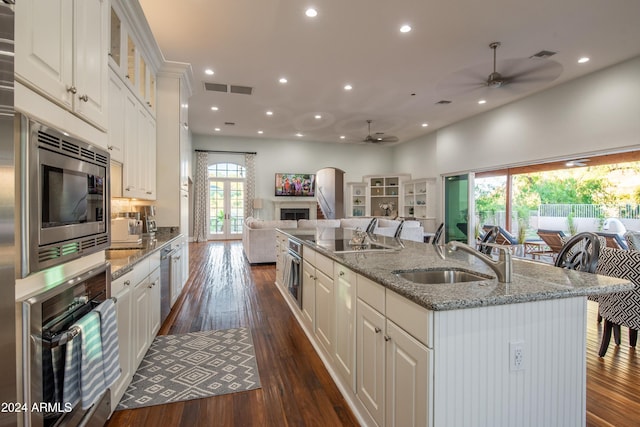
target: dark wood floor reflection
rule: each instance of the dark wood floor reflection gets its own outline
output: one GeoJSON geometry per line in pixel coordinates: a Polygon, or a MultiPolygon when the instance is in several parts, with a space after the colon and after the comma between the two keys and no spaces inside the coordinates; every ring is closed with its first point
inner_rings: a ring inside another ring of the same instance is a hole
{"type": "Polygon", "coordinates": [[[358,426],[356,420],[275,286],[275,265],[250,266],[243,255],[241,242],[211,242],[207,243],[189,243],[190,276],[184,292],[160,330],[160,334],[177,334],[195,331],[246,327],[251,329],[262,388],[255,390],[190,401],[115,412],[106,426],[151,426],[155,427],[178,426],[358,426]]]}
{"type": "MultiPolygon", "coordinates": [[[[348,426],[357,425],[356,421],[274,284],[276,268],[272,265],[249,266],[243,256],[240,242],[190,243],[190,276],[184,293],[160,331],[161,334],[176,334],[194,331],[246,327],[252,330],[262,387],[258,390],[184,402],[116,412],[108,423],[108,427],[123,426],[348,426]]],[[[589,301],[587,341],[587,427],[611,426],[622,427],[640,426],[640,374],[638,358],[635,350],[628,347],[627,330],[623,328],[623,340],[620,348],[612,344],[604,359],[597,356],[602,328],[596,322],[597,306],[589,301]]]]}

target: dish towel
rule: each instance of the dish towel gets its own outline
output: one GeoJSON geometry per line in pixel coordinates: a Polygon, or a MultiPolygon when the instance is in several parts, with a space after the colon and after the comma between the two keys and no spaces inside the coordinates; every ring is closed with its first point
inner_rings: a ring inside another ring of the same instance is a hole
{"type": "Polygon", "coordinates": [[[71,340],[67,342],[67,347],[65,363],[63,394],[63,401],[74,406],[81,400],[83,410],[91,407],[100,396],[107,390],[104,374],[102,342],[100,330],[100,317],[96,310],[89,312],[71,327],[78,327],[80,332],[71,340]]]}
{"type": "Polygon", "coordinates": [[[109,298],[95,308],[100,317],[100,325],[102,342],[103,358],[103,365],[106,388],[114,384],[121,374],[119,359],[119,350],[117,324],[116,307],[113,299],[109,298]]]}

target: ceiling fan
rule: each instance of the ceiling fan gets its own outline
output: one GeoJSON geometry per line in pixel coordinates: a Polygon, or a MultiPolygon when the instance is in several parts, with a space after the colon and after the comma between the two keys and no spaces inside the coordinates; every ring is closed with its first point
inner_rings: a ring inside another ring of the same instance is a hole
{"type": "MultiPolygon", "coordinates": [[[[562,72],[563,66],[556,61],[547,58],[555,52],[542,51],[529,57],[505,59],[498,61],[497,56],[497,49],[501,46],[501,42],[496,41],[488,45],[493,52],[492,71],[487,77],[486,71],[489,65],[485,63],[458,71],[443,79],[438,85],[438,91],[448,99],[456,96],[469,94],[480,95],[488,91],[493,95],[499,94],[508,95],[514,92],[523,92],[535,89],[558,78],[562,72]],[[539,56],[544,52],[546,56],[539,56]]],[[[489,92],[485,93],[489,97],[489,92]]]]}
{"type": "Polygon", "coordinates": [[[395,136],[384,136],[384,132],[377,132],[372,135],[371,132],[371,126],[372,120],[368,119],[367,121],[368,127],[368,135],[361,141],[367,143],[389,143],[398,142],[399,138],[395,136]]]}

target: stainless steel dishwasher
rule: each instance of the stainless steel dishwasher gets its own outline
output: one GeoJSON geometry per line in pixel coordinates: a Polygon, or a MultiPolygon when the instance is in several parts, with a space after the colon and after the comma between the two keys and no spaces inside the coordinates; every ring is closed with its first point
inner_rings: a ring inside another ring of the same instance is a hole
{"type": "Polygon", "coordinates": [[[161,325],[165,321],[171,309],[171,257],[177,252],[177,248],[173,248],[171,244],[167,244],[161,251],[161,257],[160,272],[161,276],[160,280],[161,288],[161,325]]]}

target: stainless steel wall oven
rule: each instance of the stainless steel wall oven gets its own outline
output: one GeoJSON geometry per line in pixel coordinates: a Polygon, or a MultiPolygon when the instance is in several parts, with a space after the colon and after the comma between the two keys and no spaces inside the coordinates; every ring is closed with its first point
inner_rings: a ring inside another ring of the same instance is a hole
{"type": "Polygon", "coordinates": [[[28,299],[22,303],[23,325],[24,382],[23,386],[25,407],[32,408],[35,403],[44,410],[27,411],[25,425],[33,427],[95,425],[103,426],[110,413],[110,393],[109,389],[93,406],[86,410],[81,409],[81,403],[72,408],[69,403],[63,401],[62,390],[66,344],[78,331],[70,327],[77,321],[110,296],[110,265],[105,263],[81,273],[72,279],[67,280],[36,296],[28,299]]]}
{"type": "Polygon", "coordinates": [[[108,152],[57,130],[21,116],[20,121],[21,168],[23,172],[21,176],[22,232],[22,251],[23,255],[22,276],[107,248],[110,242],[109,235],[110,207],[109,174],[110,156],[108,152]]]}
{"type": "Polygon", "coordinates": [[[295,299],[299,307],[302,307],[302,244],[289,238],[288,243],[288,251],[286,259],[285,274],[285,282],[289,292],[295,299]]]}

